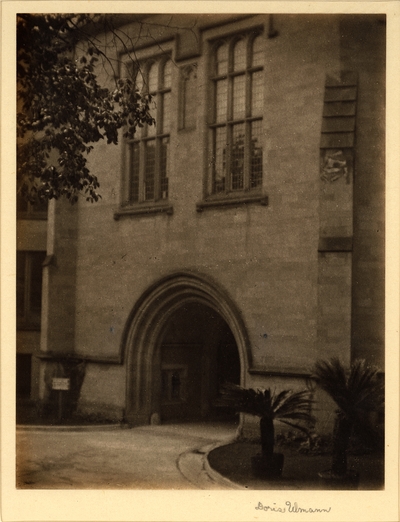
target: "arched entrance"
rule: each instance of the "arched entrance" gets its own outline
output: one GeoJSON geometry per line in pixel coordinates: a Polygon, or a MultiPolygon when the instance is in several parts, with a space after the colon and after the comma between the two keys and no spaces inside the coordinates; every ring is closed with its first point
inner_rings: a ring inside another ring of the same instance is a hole
{"type": "Polygon", "coordinates": [[[235,339],[227,324],[216,311],[200,303],[195,302],[186,304],[178,308],[168,321],[161,342],[160,349],[155,352],[155,367],[160,366],[154,377],[155,397],[159,396],[158,411],[162,422],[180,420],[217,419],[221,420],[227,418],[228,413],[217,406],[218,390],[224,381],[240,384],[240,361],[235,339]]]}
{"type": "Polygon", "coordinates": [[[245,373],[250,363],[250,349],[245,327],[239,312],[227,293],[210,279],[197,274],[179,273],[163,279],[151,287],[136,304],[129,319],[122,344],[127,356],[127,384],[126,419],[132,425],[148,424],[152,416],[163,417],[166,421],[176,418],[212,418],[216,413],[214,402],[219,384],[225,379],[244,384],[245,373]],[[184,400],[188,406],[182,407],[184,400]]]}

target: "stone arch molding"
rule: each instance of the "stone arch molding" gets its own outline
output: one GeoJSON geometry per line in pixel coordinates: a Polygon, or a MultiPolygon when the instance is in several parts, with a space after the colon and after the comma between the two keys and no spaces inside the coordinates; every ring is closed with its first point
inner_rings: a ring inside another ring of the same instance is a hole
{"type": "Polygon", "coordinates": [[[135,305],[128,320],[122,342],[122,347],[127,370],[126,419],[131,426],[149,424],[155,401],[154,392],[154,357],[155,351],[160,345],[162,341],[162,335],[172,314],[184,304],[193,303],[199,303],[205,305],[214,310],[225,320],[232,332],[238,348],[241,370],[241,384],[245,384],[246,371],[251,365],[251,354],[250,345],[244,322],[238,309],[225,290],[208,277],[200,274],[180,272],[161,279],[150,287],[141,297],[135,305]]]}

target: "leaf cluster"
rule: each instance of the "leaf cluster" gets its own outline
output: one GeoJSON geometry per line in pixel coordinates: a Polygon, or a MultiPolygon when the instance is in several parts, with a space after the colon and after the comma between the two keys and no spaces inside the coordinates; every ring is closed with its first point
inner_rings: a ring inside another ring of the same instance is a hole
{"type": "Polygon", "coordinates": [[[17,21],[17,85],[18,89],[17,142],[17,177],[19,193],[32,202],[66,196],[73,204],[82,193],[89,202],[97,201],[100,196],[98,192],[99,182],[96,175],[90,173],[87,164],[87,157],[96,142],[104,139],[109,144],[118,144],[119,129],[125,128],[126,136],[132,138],[137,126],[155,123],[149,111],[150,97],[139,93],[132,79],[117,79],[112,89],[101,84],[96,69],[99,59],[105,53],[96,44],[86,29],[93,21],[93,16],[85,14],[20,14],[17,21]],[[76,52],[78,41],[80,50],[78,58],[76,52]]]}
{"type": "Polygon", "coordinates": [[[241,412],[272,420],[276,420],[307,433],[310,431],[303,426],[291,421],[298,421],[313,425],[315,423],[315,419],[311,413],[312,406],[314,402],[311,394],[309,390],[302,390],[298,391],[286,390],[277,393],[269,388],[263,389],[247,389],[231,383],[226,383],[220,388],[221,398],[221,404],[231,408],[238,412],[241,412]]]}
{"type": "Polygon", "coordinates": [[[313,376],[318,386],[322,388],[334,401],[343,415],[352,420],[363,419],[368,411],[376,411],[383,407],[384,401],[384,389],[382,381],[379,379],[378,370],[367,365],[364,360],[355,360],[348,371],[338,358],[333,358],[327,361],[321,360],[316,362],[313,376]]]}

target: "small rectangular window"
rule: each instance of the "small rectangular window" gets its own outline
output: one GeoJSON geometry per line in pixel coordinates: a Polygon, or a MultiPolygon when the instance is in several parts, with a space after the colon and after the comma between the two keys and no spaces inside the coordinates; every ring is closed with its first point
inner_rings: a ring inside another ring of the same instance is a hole
{"type": "Polygon", "coordinates": [[[20,219],[47,219],[48,207],[48,201],[40,201],[33,203],[26,201],[19,193],[17,196],[17,217],[20,219]]]}
{"type": "Polygon", "coordinates": [[[162,394],[162,402],[165,404],[178,404],[186,401],[186,385],[187,367],[183,366],[171,367],[173,366],[163,367],[161,376],[162,394]]]}
{"type": "Polygon", "coordinates": [[[27,329],[39,329],[41,320],[42,282],[42,266],[47,253],[40,251],[17,251],[17,322],[18,328],[27,329]]]}

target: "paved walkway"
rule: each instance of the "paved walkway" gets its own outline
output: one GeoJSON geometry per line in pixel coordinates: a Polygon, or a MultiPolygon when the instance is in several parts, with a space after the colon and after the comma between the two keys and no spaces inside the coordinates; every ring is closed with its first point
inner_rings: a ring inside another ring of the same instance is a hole
{"type": "Polygon", "coordinates": [[[185,489],[231,489],[239,487],[211,470],[208,465],[206,455],[209,450],[234,438],[237,426],[226,424],[189,423],[154,426],[146,426],[130,429],[111,429],[107,427],[97,429],[45,428],[33,427],[29,429],[17,428],[17,487],[27,489],[185,489]]]}
{"type": "MultiPolygon", "coordinates": [[[[232,443],[236,433],[236,426],[227,424],[189,423],[157,426],[146,426],[130,429],[123,429],[119,426],[61,427],[17,427],[17,487],[23,489],[159,489],[167,490],[258,489],[267,490],[332,489],[333,485],[327,485],[318,480],[318,471],[330,468],[330,455],[304,455],[293,449],[282,448],[285,458],[284,473],[279,479],[268,481],[254,477],[250,466],[251,456],[260,450],[259,445],[247,443],[232,443]]],[[[377,454],[349,455],[349,466],[360,472],[359,490],[381,490],[384,483],[384,464],[382,456],[377,454]]]]}

